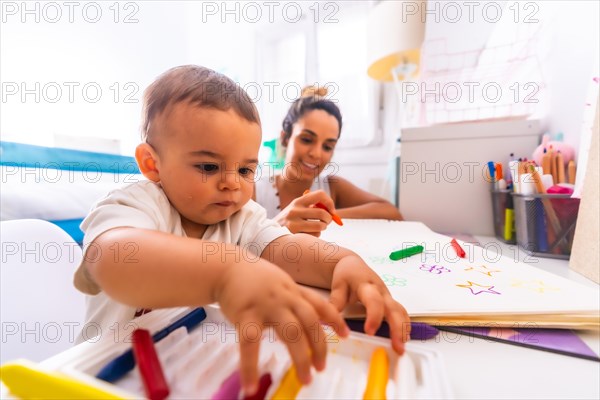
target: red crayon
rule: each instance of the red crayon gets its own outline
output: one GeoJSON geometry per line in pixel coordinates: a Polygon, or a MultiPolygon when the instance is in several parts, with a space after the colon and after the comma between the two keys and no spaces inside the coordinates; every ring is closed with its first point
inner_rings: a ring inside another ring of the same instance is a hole
{"type": "Polygon", "coordinates": [[[454,238],[451,240],[451,244],[454,249],[459,257],[461,258],[465,258],[466,254],[465,252],[454,238]]]}
{"type": "Polygon", "coordinates": [[[152,338],[148,330],[142,329],[136,329],[133,333],[133,352],[140,374],[142,378],[147,398],[154,400],[162,400],[168,397],[170,391],[162,370],[162,368],[156,352],[152,338]]]}
{"type": "Polygon", "coordinates": [[[272,379],[270,374],[266,373],[260,378],[259,383],[259,387],[257,391],[254,395],[250,396],[245,396],[243,400],[265,400],[267,392],[272,383],[272,379]]]}

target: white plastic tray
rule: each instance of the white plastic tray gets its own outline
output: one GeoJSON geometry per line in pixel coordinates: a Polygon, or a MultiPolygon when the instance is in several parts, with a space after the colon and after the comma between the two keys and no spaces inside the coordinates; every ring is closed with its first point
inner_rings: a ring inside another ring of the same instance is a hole
{"type": "MultiPolygon", "coordinates": [[[[407,343],[405,356],[400,357],[392,350],[388,339],[352,332],[348,339],[340,339],[331,330],[327,330],[328,344],[327,368],[319,373],[313,370],[313,382],[309,385],[303,386],[298,394],[297,399],[319,399],[328,398],[361,399],[366,385],[371,355],[377,347],[385,347],[390,360],[390,369],[387,393],[389,399],[444,399],[453,398],[441,357],[437,352],[416,343],[407,343]]],[[[207,317],[203,323],[189,333],[182,327],[155,345],[171,392],[170,398],[210,398],[219,388],[222,382],[239,367],[239,354],[237,336],[232,325],[227,322],[217,307],[206,307],[207,317]]],[[[86,343],[45,362],[46,366],[79,376],[83,373],[93,376],[109,361],[132,346],[127,341],[135,327],[129,325],[118,331],[112,331],[102,337],[95,343],[86,343]]],[[[283,344],[276,339],[274,332],[265,332],[262,339],[259,361],[260,374],[270,372],[273,382],[265,398],[270,397],[277,388],[281,379],[291,364],[289,354],[283,344]]],[[[192,309],[156,310],[135,320],[134,326],[156,332],[192,309]]],[[[135,397],[145,397],[142,382],[136,368],[115,384],[135,397]]]]}

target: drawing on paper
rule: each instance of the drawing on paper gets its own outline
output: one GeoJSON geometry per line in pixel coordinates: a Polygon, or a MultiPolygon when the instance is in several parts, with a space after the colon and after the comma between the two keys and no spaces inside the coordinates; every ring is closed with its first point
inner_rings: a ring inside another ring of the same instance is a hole
{"type": "Polygon", "coordinates": [[[491,269],[484,265],[481,265],[481,266],[465,268],[465,271],[470,271],[479,272],[485,275],[487,275],[491,277],[493,276],[492,273],[497,273],[502,271],[498,270],[491,269]]]}
{"type": "Polygon", "coordinates": [[[476,283],[467,280],[467,284],[462,284],[456,285],[456,286],[469,289],[473,295],[478,295],[482,293],[487,293],[500,295],[501,293],[494,290],[492,289],[496,286],[488,286],[480,285],[476,283]]]}
{"type": "Polygon", "coordinates": [[[533,291],[539,293],[552,292],[556,292],[560,290],[558,287],[553,287],[546,285],[544,281],[540,280],[522,281],[517,279],[513,279],[512,287],[521,288],[533,291]]]}
{"type": "Polygon", "coordinates": [[[434,274],[440,275],[440,274],[444,273],[451,272],[451,270],[443,266],[439,265],[429,265],[423,264],[420,268],[420,270],[434,274]]]}

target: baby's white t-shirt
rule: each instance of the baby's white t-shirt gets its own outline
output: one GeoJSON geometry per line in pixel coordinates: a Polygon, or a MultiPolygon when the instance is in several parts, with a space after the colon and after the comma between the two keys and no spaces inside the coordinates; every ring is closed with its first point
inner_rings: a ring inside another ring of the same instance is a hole
{"type": "MultiPolygon", "coordinates": [[[[103,199],[98,202],[80,226],[84,234],[84,252],[98,236],[111,229],[118,227],[132,227],[159,231],[185,237],[185,232],[182,226],[180,214],[173,208],[159,184],[151,181],[140,181],[112,191],[103,199]]],[[[217,224],[208,226],[202,238],[203,241],[237,244],[258,258],[268,244],[277,238],[290,233],[287,229],[280,226],[275,222],[266,218],[266,211],[255,202],[251,200],[229,218],[217,224]]],[[[86,296],[86,323],[77,341],[88,340],[99,334],[114,334],[114,330],[121,329],[138,314],[144,311],[117,302],[101,291],[97,294],[86,296]]],[[[86,285],[77,284],[88,279],[80,264],[75,276],[76,287],[80,289],[86,285]]],[[[132,258],[136,249],[132,246],[132,258]]],[[[127,258],[127,253],[120,255],[127,258]]]]}

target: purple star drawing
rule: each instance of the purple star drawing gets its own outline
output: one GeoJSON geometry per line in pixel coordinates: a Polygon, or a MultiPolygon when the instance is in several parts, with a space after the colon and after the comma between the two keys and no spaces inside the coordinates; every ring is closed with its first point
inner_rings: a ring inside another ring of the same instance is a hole
{"type": "Polygon", "coordinates": [[[496,294],[500,295],[501,293],[494,290],[491,290],[495,287],[493,286],[484,286],[467,280],[467,284],[459,285],[455,285],[459,287],[467,288],[470,290],[473,295],[477,295],[481,293],[485,293],[496,294]],[[481,288],[485,288],[480,290],[476,288],[474,288],[475,286],[481,288]]]}

